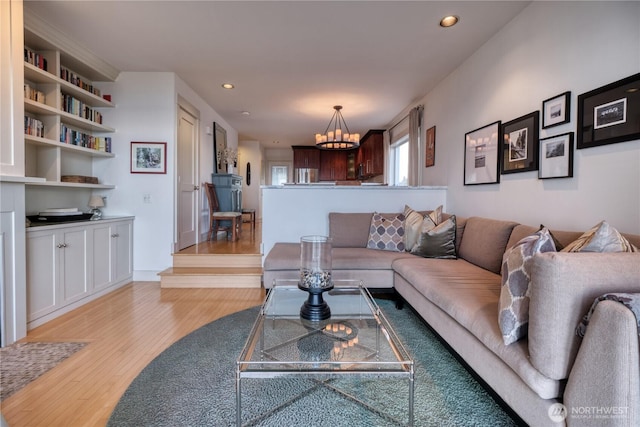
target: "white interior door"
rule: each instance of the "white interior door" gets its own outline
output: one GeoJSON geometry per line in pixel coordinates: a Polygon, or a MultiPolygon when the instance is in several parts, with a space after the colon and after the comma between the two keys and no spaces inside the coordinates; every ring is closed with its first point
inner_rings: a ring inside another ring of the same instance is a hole
{"type": "Polygon", "coordinates": [[[178,250],[194,245],[197,241],[198,229],[198,223],[197,219],[199,187],[197,183],[197,165],[198,119],[180,107],[178,126],[177,175],[177,187],[178,191],[177,210],[178,250]]]}

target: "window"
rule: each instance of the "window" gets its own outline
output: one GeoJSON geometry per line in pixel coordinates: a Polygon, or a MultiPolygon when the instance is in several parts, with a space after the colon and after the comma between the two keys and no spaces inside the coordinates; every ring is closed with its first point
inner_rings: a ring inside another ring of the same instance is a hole
{"type": "Polygon", "coordinates": [[[409,154],[409,135],[405,135],[390,146],[390,176],[391,184],[397,186],[408,186],[409,154]]]}
{"type": "Polygon", "coordinates": [[[288,182],[288,166],[284,165],[275,165],[271,167],[271,185],[281,185],[288,182]]]}

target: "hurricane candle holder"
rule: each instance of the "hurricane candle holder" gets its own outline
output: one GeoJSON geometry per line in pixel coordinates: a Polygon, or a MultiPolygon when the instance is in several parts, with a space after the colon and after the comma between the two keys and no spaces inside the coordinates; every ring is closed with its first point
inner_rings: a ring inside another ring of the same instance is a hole
{"type": "Polygon", "coordinates": [[[301,255],[300,278],[298,285],[299,288],[309,293],[309,297],[302,306],[300,310],[300,316],[304,319],[312,321],[318,321],[325,320],[331,317],[331,312],[329,307],[323,298],[322,293],[333,288],[333,284],[331,276],[331,266],[332,262],[331,253],[332,244],[330,238],[326,236],[303,236],[301,239],[301,255]]]}

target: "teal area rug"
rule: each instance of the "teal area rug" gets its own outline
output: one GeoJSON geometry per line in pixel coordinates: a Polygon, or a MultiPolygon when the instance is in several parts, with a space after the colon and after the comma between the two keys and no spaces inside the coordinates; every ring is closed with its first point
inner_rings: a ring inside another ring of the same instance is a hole
{"type": "MultiPolygon", "coordinates": [[[[137,426],[234,426],[236,421],[235,363],[258,312],[256,307],[217,320],[193,332],[171,346],[150,363],[131,384],[119,401],[108,422],[109,427],[137,426]]],[[[389,416],[406,423],[408,391],[407,380],[349,379],[332,380],[331,385],[347,391],[379,409],[379,415],[309,380],[280,378],[267,380],[243,380],[243,422],[258,426],[323,426],[340,427],[397,425],[389,416]],[[291,398],[295,401],[265,417],[274,408],[291,398]]],[[[396,310],[392,301],[376,300],[415,361],[415,401],[414,408],[415,426],[511,426],[516,424],[458,362],[410,309],[396,310]]]]}

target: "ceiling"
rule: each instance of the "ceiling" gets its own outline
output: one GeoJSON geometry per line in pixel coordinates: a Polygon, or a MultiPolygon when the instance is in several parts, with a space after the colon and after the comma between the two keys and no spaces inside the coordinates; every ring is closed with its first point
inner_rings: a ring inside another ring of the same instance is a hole
{"type": "Polygon", "coordinates": [[[258,140],[267,148],[280,148],[300,144],[313,144],[315,132],[324,132],[336,104],[343,105],[343,114],[350,131],[364,134],[367,130],[385,128],[410,105],[418,101],[526,6],[526,1],[442,1],[131,1],[27,1],[25,7],[82,44],[95,54],[121,71],[173,71],[180,77],[238,132],[239,140],[258,140]],[[440,19],[449,13],[461,17],[457,26],[445,29],[439,26],[440,19]],[[227,81],[233,83],[236,89],[226,90],[220,86],[227,81]]]}

